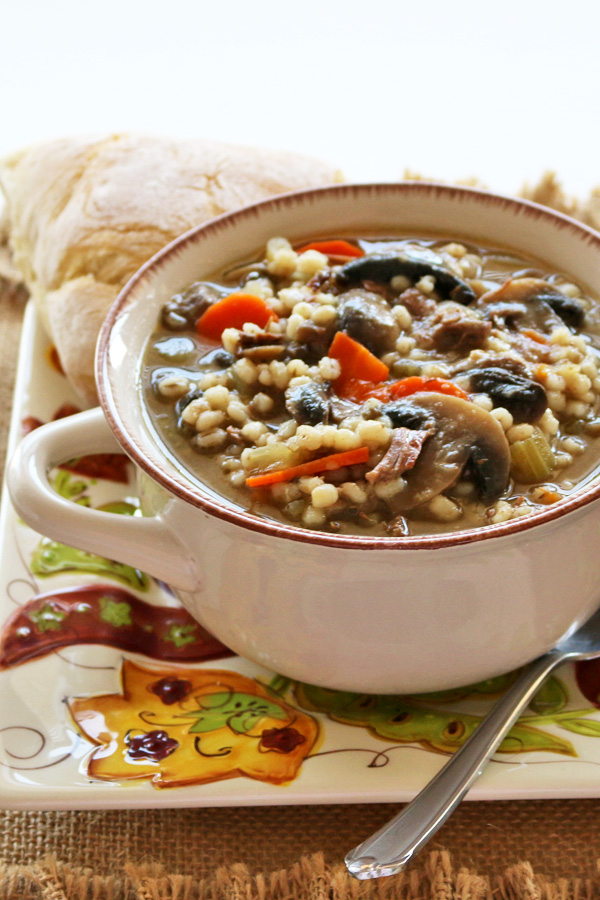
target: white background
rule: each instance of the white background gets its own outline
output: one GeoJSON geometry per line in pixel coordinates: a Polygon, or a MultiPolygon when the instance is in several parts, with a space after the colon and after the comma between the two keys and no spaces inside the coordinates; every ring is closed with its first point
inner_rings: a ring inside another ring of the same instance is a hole
{"type": "Polygon", "coordinates": [[[0,0],[0,155],[28,143],[69,134],[134,130],[180,136],[197,136],[303,151],[332,161],[352,180],[401,178],[406,168],[443,180],[476,175],[498,192],[516,191],[525,180],[534,181],[546,169],[556,169],[569,192],[581,194],[600,181],[600,2],[596,0],[457,0],[384,3],[379,0],[295,0],[211,0],[0,0]]]}

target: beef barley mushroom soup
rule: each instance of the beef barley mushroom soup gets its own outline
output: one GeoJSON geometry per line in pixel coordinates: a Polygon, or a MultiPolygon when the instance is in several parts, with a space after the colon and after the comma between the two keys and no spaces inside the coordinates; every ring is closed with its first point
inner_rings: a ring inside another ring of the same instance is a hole
{"type": "Polygon", "coordinates": [[[293,248],[284,237],[272,237],[260,258],[191,285],[167,301],[143,357],[142,392],[154,427],[171,452],[198,480],[255,514],[320,531],[397,537],[483,527],[528,515],[557,502],[594,476],[600,455],[600,303],[567,278],[534,260],[452,239],[324,239],[293,248]]]}

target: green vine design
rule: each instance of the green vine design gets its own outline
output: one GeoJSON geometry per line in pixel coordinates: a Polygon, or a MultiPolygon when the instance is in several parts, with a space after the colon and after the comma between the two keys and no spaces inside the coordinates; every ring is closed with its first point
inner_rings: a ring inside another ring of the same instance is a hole
{"type": "MultiPolygon", "coordinates": [[[[371,695],[325,689],[317,686],[292,682],[277,675],[269,684],[270,691],[281,696],[291,690],[298,705],[305,710],[324,714],[334,721],[348,725],[366,728],[372,735],[388,741],[417,744],[431,751],[448,754],[455,752],[467,741],[483,717],[441,707],[459,700],[475,700],[503,693],[516,679],[518,671],[505,675],[457,690],[412,696],[371,695]]],[[[600,722],[586,718],[597,711],[593,708],[565,710],[569,697],[567,688],[561,679],[551,676],[537,693],[530,704],[531,715],[522,716],[499,746],[499,753],[516,753],[541,751],[574,757],[578,755],[569,740],[545,730],[543,726],[553,726],[581,736],[600,737],[600,722]]]]}
{"type": "MultiPolygon", "coordinates": [[[[47,538],[42,538],[32,553],[30,569],[35,576],[45,577],[68,571],[77,571],[114,579],[140,591],[148,591],[150,584],[150,579],[146,574],[130,566],[90,553],[86,552],[47,538]]],[[[56,469],[50,480],[53,488],[62,497],[87,507],[91,507],[91,500],[87,492],[88,488],[95,483],[94,479],[75,478],[68,470],[56,469]]],[[[98,510],[121,515],[136,515],[139,507],[130,500],[116,500],[97,507],[98,510]]],[[[132,624],[127,620],[127,610],[106,609],[106,620],[116,625],[132,624]]]]}

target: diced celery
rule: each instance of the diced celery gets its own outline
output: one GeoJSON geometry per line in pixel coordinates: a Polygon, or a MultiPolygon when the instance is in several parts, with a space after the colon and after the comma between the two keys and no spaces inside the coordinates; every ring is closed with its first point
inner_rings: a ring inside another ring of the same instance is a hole
{"type": "Polygon", "coordinates": [[[292,450],[283,443],[272,443],[264,446],[254,448],[244,455],[244,466],[247,471],[253,474],[260,473],[276,469],[281,469],[290,467],[296,464],[297,460],[297,454],[294,454],[292,450]]]}
{"type": "Polygon", "coordinates": [[[393,375],[398,378],[402,378],[420,374],[422,367],[422,362],[405,358],[401,358],[394,362],[391,369],[393,375]]]}
{"type": "Polygon", "coordinates": [[[533,483],[547,480],[555,467],[555,456],[544,435],[539,428],[534,428],[533,435],[523,440],[517,441],[510,446],[511,460],[511,473],[517,482],[526,483],[533,483]]]}

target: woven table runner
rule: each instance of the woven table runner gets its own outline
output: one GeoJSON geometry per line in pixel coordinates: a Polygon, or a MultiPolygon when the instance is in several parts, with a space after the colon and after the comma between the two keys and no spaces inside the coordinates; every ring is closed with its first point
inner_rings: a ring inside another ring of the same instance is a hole
{"type": "MultiPolygon", "coordinates": [[[[357,882],[347,875],[343,862],[344,854],[398,811],[399,805],[383,804],[161,810],[16,812],[0,811],[0,900],[67,900],[105,900],[256,900],[344,900],[348,898],[402,898],[406,900],[476,900],[494,897],[500,900],[557,900],[600,898],[600,799],[481,802],[463,804],[406,874],[372,882],[357,882]]],[[[24,301],[23,292],[4,280],[0,266],[0,471],[2,475],[24,301]]],[[[565,198],[555,180],[549,175],[526,195],[577,216],[600,230],[600,191],[596,190],[583,204],[565,198]]]]}
{"type": "Polygon", "coordinates": [[[598,897],[599,879],[576,878],[553,881],[540,874],[527,861],[509,868],[500,876],[488,878],[466,868],[456,868],[449,853],[445,851],[432,851],[407,872],[390,878],[369,882],[358,882],[350,877],[342,865],[327,866],[322,854],[303,857],[291,867],[253,875],[243,863],[219,869],[207,877],[196,877],[169,873],[156,864],[137,866],[126,864],[122,873],[105,877],[96,876],[91,870],[77,870],[48,858],[30,867],[0,869],[0,899],[11,900],[124,900],[371,900],[494,900],[594,900],[598,897]]]}

